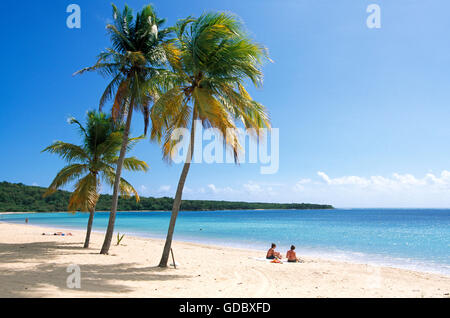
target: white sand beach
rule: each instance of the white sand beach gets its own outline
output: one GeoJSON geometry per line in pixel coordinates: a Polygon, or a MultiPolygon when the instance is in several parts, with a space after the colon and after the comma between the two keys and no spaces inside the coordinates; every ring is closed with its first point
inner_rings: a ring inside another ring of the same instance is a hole
{"type": "Polygon", "coordinates": [[[0,223],[0,297],[191,297],[244,297],[257,298],[286,297],[290,298],[307,297],[450,297],[450,276],[423,273],[393,268],[379,267],[307,258],[303,264],[273,264],[254,259],[265,255],[261,252],[177,242],[173,243],[178,269],[161,269],[157,267],[163,247],[163,241],[151,239],[125,236],[121,246],[113,246],[108,256],[98,254],[103,238],[103,234],[93,233],[91,240],[91,249],[83,250],[84,233],[80,231],[70,231],[74,236],[43,236],[42,232],[57,232],[63,230],[23,225],[0,223]],[[81,289],[68,289],[66,281],[68,276],[67,267],[72,264],[79,265],[81,270],[81,289]]]}

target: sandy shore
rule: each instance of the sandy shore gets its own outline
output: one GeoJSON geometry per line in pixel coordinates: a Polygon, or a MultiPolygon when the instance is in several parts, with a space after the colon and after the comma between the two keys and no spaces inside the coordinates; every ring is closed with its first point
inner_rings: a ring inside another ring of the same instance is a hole
{"type": "Polygon", "coordinates": [[[271,264],[254,258],[265,256],[258,252],[236,249],[175,242],[173,247],[179,268],[161,269],[157,267],[163,246],[163,241],[125,236],[121,246],[113,246],[108,256],[98,254],[103,238],[103,234],[93,233],[90,250],[83,249],[84,233],[80,231],[70,231],[75,235],[66,237],[42,236],[42,232],[53,232],[61,230],[23,225],[0,223],[0,297],[191,297],[263,297],[398,297],[450,297],[450,277],[391,268],[378,267],[307,258],[303,264],[271,264]],[[81,270],[81,289],[68,289],[66,281],[68,276],[67,267],[72,264],[78,264],[81,270]]]}

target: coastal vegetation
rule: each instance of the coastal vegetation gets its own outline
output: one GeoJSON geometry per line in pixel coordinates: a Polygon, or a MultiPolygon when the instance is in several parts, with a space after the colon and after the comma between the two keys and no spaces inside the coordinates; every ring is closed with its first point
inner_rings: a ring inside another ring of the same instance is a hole
{"type": "MultiPolygon", "coordinates": [[[[62,187],[70,183],[75,182],[74,190],[70,196],[67,207],[68,212],[82,211],[90,213],[84,247],[88,249],[96,205],[99,198],[99,193],[102,181],[111,187],[116,177],[115,166],[118,160],[117,155],[122,145],[123,127],[115,122],[110,116],[100,112],[90,111],[87,115],[86,128],[75,118],[70,118],[69,123],[78,125],[83,141],[82,145],[78,145],[57,141],[42,151],[58,155],[69,164],[60,170],[42,197],[46,198],[62,187]]],[[[148,171],[148,166],[145,162],[133,157],[123,159],[125,169],[133,171],[148,171]]],[[[139,201],[139,195],[130,183],[121,177],[119,189],[122,196],[127,197],[134,195],[137,202],[139,201]]],[[[128,150],[144,137],[129,139],[128,150]]]]}
{"type": "MultiPolygon", "coordinates": [[[[43,198],[43,194],[48,190],[42,187],[25,185],[20,183],[16,184],[7,182],[0,182],[0,212],[66,212],[70,199],[71,193],[67,191],[58,190],[51,196],[43,198]]],[[[293,204],[234,202],[202,200],[183,200],[181,206],[181,210],[190,211],[240,210],[263,209],[297,209],[301,210],[310,209],[333,209],[332,205],[304,204],[293,204]]],[[[161,198],[145,197],[141,196],[139,202],[132,198],[120,198],[118,206],[118,211],[171,211],[173,204],[173,198],[165,197],[161,198]]],[[[96,208],[97,211],[109,211],[112,200],[112,195],[100,195],[96,208]]]]}

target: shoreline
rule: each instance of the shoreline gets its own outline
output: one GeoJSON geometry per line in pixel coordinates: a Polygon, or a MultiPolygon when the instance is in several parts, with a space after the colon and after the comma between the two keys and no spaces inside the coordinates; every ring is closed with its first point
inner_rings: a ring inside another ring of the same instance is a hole
{"type": "Polygon", "coordinates": [[[241,298],[318,297],[450,297],[450,276],[441,275],[394,268],[359,264],[315,258],[303,257],[305,264],[273,264],[259,260],[265,253],[243,249],[175,241],[173,247],[178,268],[164,269],[157,268],[164,240],[129,236],[125,237],[122,245],[116,246],[114,238],[109,256],[100,255],[99,251],[103,240],[103,232],[92,232],[91,249],[83,249],[84,231],[70,230],[75,236],[42,236],[42,232],[57,232],[62,229],[0,222],[0,297],[188,297],[192,298],[207,297],[241,298]],[[79,264],[82,275],[82,288],[78,290],[69,289],[65,286],[67,275],[66,269],[69,264],[79,264]]]}
{"type": "MultiPolygon", "coordinates": [[[[216,212],[214,211],[221,212],[246,211],[250,211],[254,212],[261,211],[271,211],[275,209],[235,209],[233,210],[227,209],[223,210],[181,210],[178,212],[216,212]]],[[[140,213],[163,212],[167,213],[167,212],[171,213],[171,210],[130,210],[128,211],[117,211],[117,213],[140,213]]],[[[51,213],[72,213],[67,211],[60,211],[56,212],[0,212],[0,216],[2,214],[6,215],[11,214],[28,214],[51,213]]],[[[337,210],[337,208],[323,209],[280,209],[278,208],[274,210],[287,211],[319,211],[323,210],[330,211],[337,210]]],[[[111,211],[95,211],[95,213],[108,213],[111,211]]],[[[90,213],[88,212],[79,212],[79,211],[75,213],[90,213]]]]}
{"type": "MultiPolygon", "coordinates": [[[[304,249],[303,252],[297,252],[303,258],[309,258],[324,261],[334,261],[351,264],[358,265],[379,267],[410,271],[427,274],[442,275],[450,278],[450,273],[438,269],[439,265],[446,266],[445,264],[439,264],[425,263],[419,264],[420,260],[416,260],[416,262],[408,265],[401,262],[407,259],[391,257],[391,262],[387,261],[382,261],[376,258],[377,254],[366,254],[367,257],[376,257],[371,260],[359,259],[352,258],[351,254],[360,254],[359,252],[345,251],[341,253],[324,252],[322,253],[306,253],[304,249]],[[394,261],[397,261],[396,265],[394,261]]],[[[183,244],[194,244],[205,247],[214,248],[223,248],[236,249],[249,252],[258,252],[262,255],[266,253],[266,250],[258,246],[253,247],[234,244],[228,244],[216,241],[204,242],[182,238],[177,241],[183,244]]],[[[22,225],[45,229],[54,229],[54,233],[61,230],[70,231],[85,231],[85,228],[77,228],[63,225],[58,227],[57,231],[54,225],[36,224],[24,224],[22,225]]],[[[145,239],[160,241],[164,244],[165,238],[165,234],[161,237],[154,235],[146,235],[130,231],[120,232],[128,237],[132,237],[136,239],[145,239]]],[[[104,235],[106,229],[101,231],[92,229],[92,233],[104,235]]],[[[12,224],[21,225],[23,224],[11,223],[0,218],[0,224],[12,224]]],[[[70,213],[68,212],[54,212],[57,213],[70,213]]],[[[155,211],[145,211],[148,212],[157,212],[155,211]]],[[[28,212],[24,214],[32,214],[28,212]]],[[[16,214],[14,212],[10,214],[16,214]]],[[[115,231],[115,235],[118,233],[115,231]]]]}

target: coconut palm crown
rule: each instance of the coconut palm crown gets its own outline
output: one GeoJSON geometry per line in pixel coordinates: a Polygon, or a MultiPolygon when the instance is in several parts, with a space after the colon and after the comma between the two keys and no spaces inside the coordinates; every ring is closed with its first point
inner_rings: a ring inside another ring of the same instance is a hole
{"type": "Polygon", "coordinates": [[[175,223],[181,202],[182,192],[194,150],[195,121],[199,120],[204,127],[213,127],[220,130],[225,137],[225,142],[232,150],[237,161],[240,147],[237,135],[234,130],[240,122],[245,128],[253,128],[257,136],[260,132],[259,128],[270,128],[270,121],[264,106],[253,100],[245,88],[246,82],[251,82],[257,87],[262,84],[263,76],[261,66],[264,60],[268,58],[267,50],[253,41],[244,30],[243,25],[237,17],[231,14],[218,12],[219,13],[206,13],[198,18],[189,18],[179,21],[175,28],[176,39],[170,46],[168,57],[171,67],[170,71],[158,74],[154,79],[166,92],[155,102],[151,113],[152,125],[151,138],[163,143],[163,157],[170,161],[176,149],[177,141],[171,137],[174,130],[180,128],[191,128],[191,141],[184,168],[181,175],[174,204],[170,226],[160,266],[166,267],[170,250],[175,223]]]}
{"type": "Polygon", "coordinates": [[[122,119],[135,109],[144,114],[145,134],[149,125],[150,105],[155,98],[156,93],[146,84],[154,75],[161,71],[167,61],[164,46],[166,39],[172,30],[160,28],[166,21],[157,17],[153,7],[149,5],[145,6],[134,18],[132,9],[126,5],[121,13],[116,6],[112,3],[114,23],[106,25],[111,41],[112,47],[99,54],[97,63],[91,67],[85,68],[75,73],[75,75],[94,71],[99,73],[106,78],[112,79],[107,86],[102,95],[99,105],[100,111],[109,100],[113,100],[112,115],[114,119],[122,119]]]}

